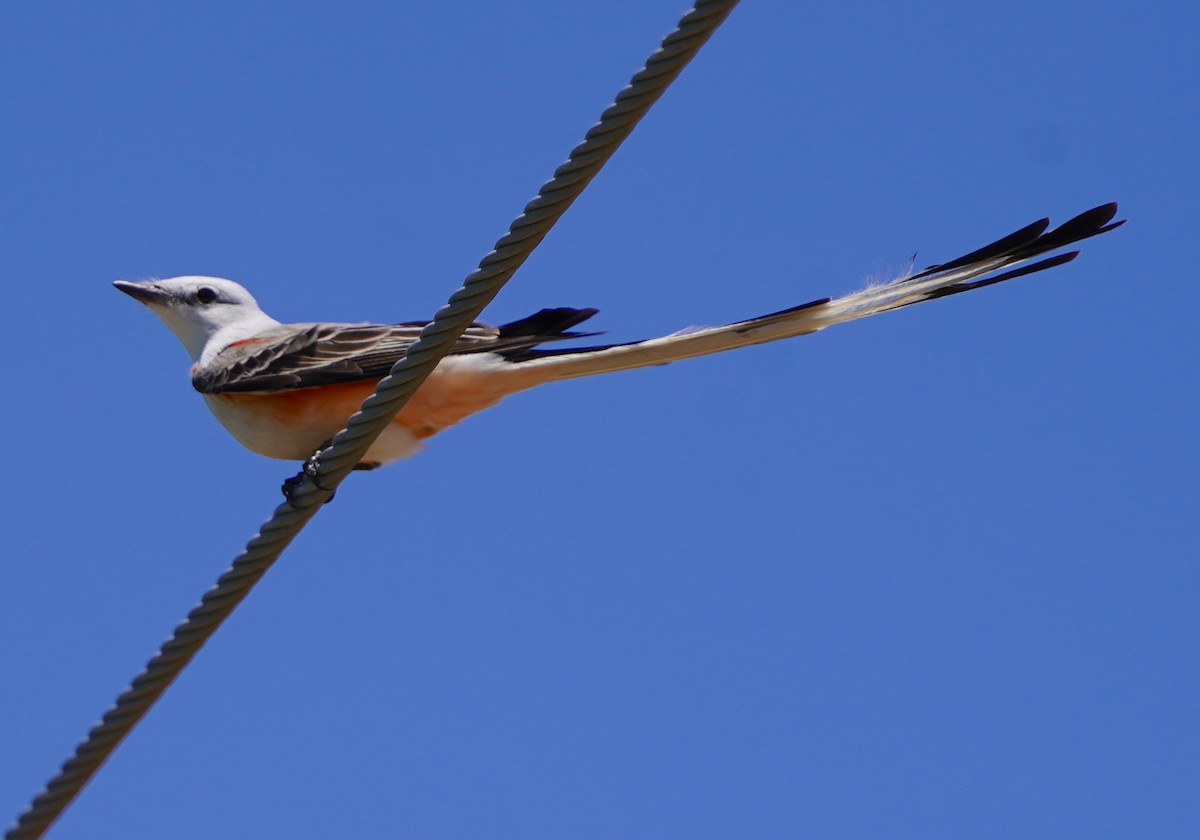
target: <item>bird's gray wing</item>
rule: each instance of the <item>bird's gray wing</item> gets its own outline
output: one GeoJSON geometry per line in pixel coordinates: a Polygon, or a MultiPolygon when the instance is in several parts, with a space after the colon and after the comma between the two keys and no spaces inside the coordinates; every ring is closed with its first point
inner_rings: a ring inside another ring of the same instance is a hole
{"type": "MultiPolygon", "coordinates": [[[[193,372],[193,386],[202,393],[255,392],[285,390],[383,378],[416,340],[426,323],[413,322],[393,325],[324,323],[281,325],[250,339],[233,343],[193,372]]],[[[515,359],[536,344],[594,334],[568,332],[569,328],[594,314],[596,309],[545,309],[533,316],[498,327],[474,322],[450,350],[451,354],[492,352],[515,359]]]]}
{"type": "MultiPolygon", "coordinates": [[[[233,343],[193,373],[193,386],[202,393],[271,391],[311,387],[383,377],[420,334],[420,325],[339,324],[318,323],[281,326],[248,340],[233,343]]],[[[492,328],[477,325],[469,329],[459,343],[468,346],[488,342],[497,332],[492,328]]]]}

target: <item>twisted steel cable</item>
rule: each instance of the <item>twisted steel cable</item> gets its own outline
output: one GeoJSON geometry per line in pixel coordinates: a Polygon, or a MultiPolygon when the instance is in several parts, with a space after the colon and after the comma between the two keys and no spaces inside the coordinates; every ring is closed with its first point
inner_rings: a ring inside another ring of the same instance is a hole
{"type": "Polygon", "coordinates": [[[320,454],[311,476],[292,489],[289,503],[281,504],[239,555],[120,696],[4,837],[8,840],[30,840],[41,837],[126,736],[318,510],[459,337],[521,265],[650,108],[732,10],[738,0],[698,0],[591,129],[489,252],[353,417],[320,454]]]}

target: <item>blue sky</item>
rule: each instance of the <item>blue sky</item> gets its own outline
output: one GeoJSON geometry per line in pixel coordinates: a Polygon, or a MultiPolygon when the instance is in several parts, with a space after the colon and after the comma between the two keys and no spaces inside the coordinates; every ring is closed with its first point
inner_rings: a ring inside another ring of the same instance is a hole
{"type": "MultiPolygon", "coordinates": [[[[516,397],[432,441],[421,457],[349,480],[64,815],[52,837],[935,838],[1181,837],[1198,823],[1198,588],[1195,220],[1199,11],[1187,3],[813,4],[744,2],[489,309],[493,323],[556,305],[600,307],[595,325],[615,341],[747,317],[860,286],[866,278],[954,257],[1046,214],[1058,220],[1113,199],[1131,221],[1055,272],[787,342],[661,368],[556,385],[516,397]]],[[[186,354],[154,318],[110,286],[112,279],[211,273],[241,281],[280,320],[407,321],[431,316],[678,18],[682,1],[448,3],[10,4],[0,26],[5,297],[7,387],[3,584],[0,588],[0,811],[13,819],[277,504],[279,482],[296,467],[251,455],[228,438],[188,385],[186,354]]]]}

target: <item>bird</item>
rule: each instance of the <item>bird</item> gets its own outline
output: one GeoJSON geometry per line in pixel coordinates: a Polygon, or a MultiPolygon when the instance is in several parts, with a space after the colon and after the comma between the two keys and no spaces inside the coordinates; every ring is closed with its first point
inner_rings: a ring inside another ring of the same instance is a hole
{"type": "MultiPolygon", "coordinates": [[[[1068,263],[1078,255],[1078,250],[1046,255],[1119,226],[1115,202],[1092,208],[1054,229],[1045,218],[963,256],[834,298],[821,298],[758,317],[714,327],[693,328],[641,341],[571,347],[558,346],[562,342],[600,335],[573,329],[599,312],[591,308],[547,308],[525,318],[495,327],[477,322],[470,326],[355,466],[367,470],[417,453],[426,439],[513,394],[553,381],[652,366],[812,333],[837,324],[992,285],[1068,263]]],[[[114,280],[114,286],[147,306],[177,337],[192,358],[191,381],[221,425],[242,445],[269,458],[305,461],[328,443],[419,335],[424,323],[281,323],[267,315],[244,287],[226,278],[183,276],[159,280],[114,280]]]]}

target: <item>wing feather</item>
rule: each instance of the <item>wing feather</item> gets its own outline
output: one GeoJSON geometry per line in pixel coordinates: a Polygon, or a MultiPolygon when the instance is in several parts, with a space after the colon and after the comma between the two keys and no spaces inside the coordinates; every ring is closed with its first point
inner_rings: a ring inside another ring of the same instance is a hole
{"type": "MultiPolygon", "coordinates": [[[[296,389],[356,381],[382,379],[418,338],[425,323],[414,322],[390,325],[325,323],[282,325],[249,340],[234,343],[222,350],[215,358],[194,370],[192,384],[200,393],[257,392],[296,389]]],[[[544,342],[595,334],[570,332],[568,328],[595,314],[595,310],[562,309],[544,310],[528,318],[498,327],[474,322],[452,348],[450,354],[490,352],[515,359],[530,348],[544,342]]]]}

